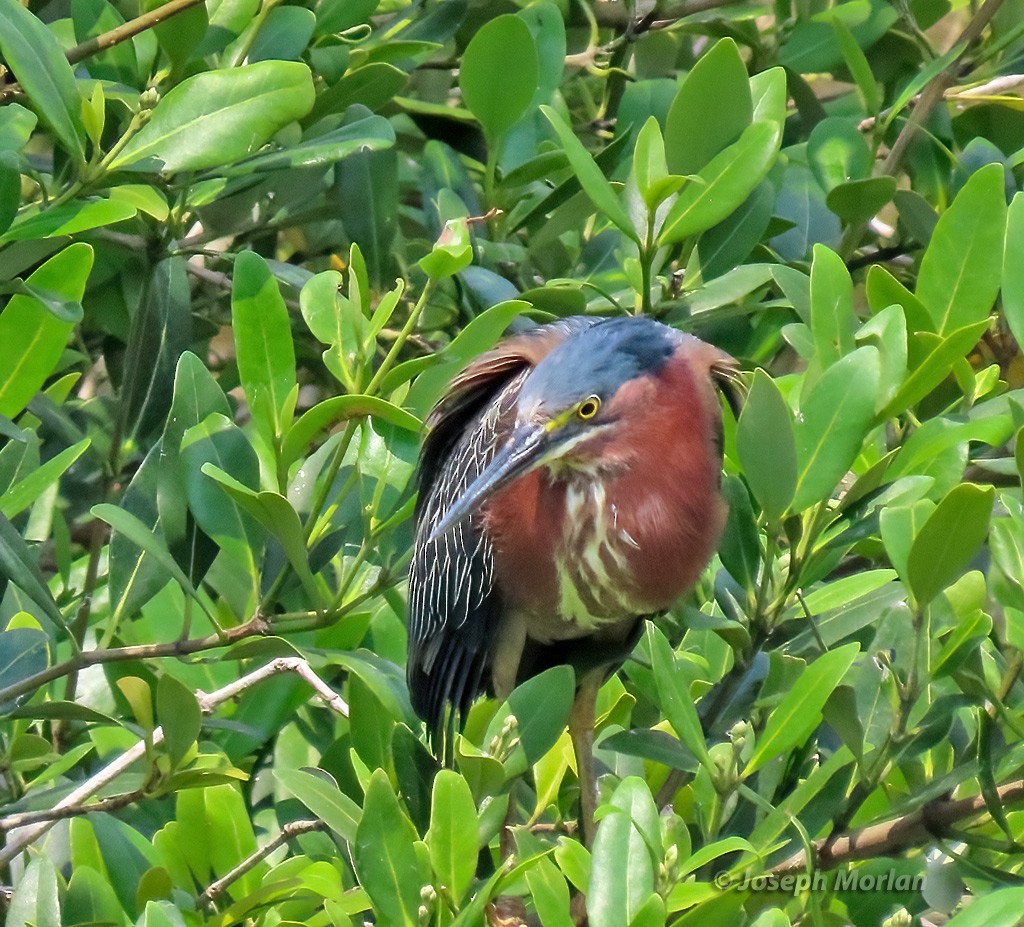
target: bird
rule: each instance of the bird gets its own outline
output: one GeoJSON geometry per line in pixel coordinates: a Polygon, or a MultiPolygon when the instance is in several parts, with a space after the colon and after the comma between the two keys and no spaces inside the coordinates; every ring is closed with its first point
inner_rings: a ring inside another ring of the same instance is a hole
{"type": "Polygon", "coordinates": [[[505,699],[515,686],[550,667],[567,663],[574,668],[577,690],[568,723],[580,782],[580,827],[586,846],[592,842],[597,799],[593,747],[597,691],[634,648],[646,619],[664,612],[696,584],[717,549],[728,513],[721,492],[723,457],[722,394],[737,416],[741,394],[740,366],[727,352],[648,317],[573,316],[511,335],[459,372],[428,416],[418,466],[413,552],[409,570],[407,679],[412,705],[435,737],[449,736],[481,693],[505,699]]]}

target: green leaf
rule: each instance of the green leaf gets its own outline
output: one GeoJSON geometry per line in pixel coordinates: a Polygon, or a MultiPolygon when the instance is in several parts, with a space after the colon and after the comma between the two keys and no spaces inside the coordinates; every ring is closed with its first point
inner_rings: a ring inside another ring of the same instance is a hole
{"type": "Polygon", "coordinates": [[[795,430],[799,474],[792,504],[793,511],[798,512],[829,497],[858,455],[873,419],[881,371],[878,351],[872,345],[857,349],[830,366],[815,384],[806,400],[802,402],[795,430]]]}
{"type": "Polygon", "coordinates": [[[797,459],[792,412],[772,379],[761,368],[754,375],[750,391],[739,419],[736,438],[737,452],[746,480],[769,522],[778,522],[793,500],[798,478],[797,459]]]}
{"type": "Polygon", "coordinates": [[[123,924],[125,916],[112,885],[106,878],[90,866],[80,866],[76,865],[69,880],[63,908],[63,923],[68,925],[107,924],[123,924]]]}
{"type": "Polygon", "coordinates": [[[963,483],[949,492],[924,524],[914,540],[907,560],[907,578],[919,605],[924,606],[963,573],[986,538],[994,500],[994,488],[963,483]]]}
{"type": "Polygon", "coordinates": [[[151,270],[145,300],[135,309],[126,349],[127,357],[146,358],[145,363],[130,364],[126,372],[121,391],[127,436],[147,436],[162,428],[171,405],[175,372],[179,358],[192,341],[192,305],[185,257],[173,256],[160,261],[151,270]]]}
{"type": "MultiPolygon", "coordinates": [[[[21,412],[51,374],[60,359],[73,325],[57,318],[43,302],[32,296],[14,295],[0,314],[0,342],[4,347],[5,364],[0,372],[0,414],[12,418],[21,412]]],[[[93,262],[93,248],[86,243],[75,243],[56,254],[31,274],[26,282],[30,285],[55,294],[77,303],[81,301],[93,262]]]]}
{"type": "Polygon", "coordinates": [[[580,185],[596,207],[621,231],[632,240],[639,243],[639,237],[630,219],[613,188],[591,155],[558,113],[550,107],[542,106],[541,111],[552,125],[580,185]]]}
{"type": "Polygon", "coordinates": [[[883,509],[879,517],[880,536],[891,563],[905,584],[909,586],[907,563],[912,544],[921,527],[935,509],[935,503],[927,499],[920,499],[910,505],[888,506],[883,509]]]}
{"type": "Polygon", "coordinates": [[[250,515],[278,540],[296,574],[302,582],[314,605],[318,608],[325,607],[324,596],[311,571],[305,537],[301,522],[292,504],[281,494],[269,491],[254,492],[212,463],[204,463],[201,468],[202,472],[216,481],[241,509],[250,515]]]}
{"type": "Polygon", "coordinates": [[[419,856],[414,845],[418,838],[414,827],[401,807],[385,772],[378,769],[373,772],[366,793],[362,816],[357,829],[354,851],[355,868],[361,885],[368,893],[380,918],[385,922],[396,927],[417,927],[420,892],[423,882],[419,856]]]}
{"type": "Polygon", "coordinates": [[[882,0],[852,0],[831,7],[798,22],[789,33],[779,50],[778,63],[799,73],[816,73],[830,70],[844,60],[842,49],[835,32],[835,22],[842,22],[849,30],[853,38],[862,49],[869,47],[882,37],[898,18],[897,11],[882,0]]]}
{"type": "Polygon", "coordinates": [[[647,783],[641,778],[633,776],[624,779],[613,793],[607,813],[599,822],[594,840],[590,889],[586,898],[590,927],[621,927],[630,923],[642,908],[655,888],[655,853],[660,862],[660,846],[658,814],[647,783]]]}
{"type": "Polygon", "coordinates": [[[360,151],[375,151],[393,147],[395,140],[394,130],[389,122],[381,116],[370,115],[325,134],[316,136],[301,144],[276,151],[261,152],[218,171],[220,175],[230,177],[242,175],[330,165],[360,151]]]}
{"type": "Polygon", "coordinates": [[[515,688],[508,698],[507,704],[518,723],[517,732],[528,764],[533,765],[552,747],[566,726],[575,695],[575,679],[572,667],[561,664],[531,678],[515,688]]]}
{"type": "Polygon", "coordinates": [[[882,104],[882,93],[874,77],[870,64],[849,27],[840,17],[835,16],[831,24],[836,34],[836,38],[844,60],[857,85],[865,111],[870,115],[877,115],[882,104]]]}
{"type": "Polygon", "coordinates": [[[0,238],[0,243],[33,239],[67,236],[90,229],[114,224],[134,217],[137,213],[136,207],[130,203],[113,199],[82,199],[38,212],[31,209],[23,213],[0,238]]]}
{"type": "Polygon", "coordinates": [[[0,514],[0,575],[4,576],[17,586],[35,603],[57,628],[67,630],[63,617],[39,569],[36,558],[21,535],[6,517],[0,514]]]}
{"type": "Polygon", "coordinates": [[[663,138],[656,118],[651,116],[638,133],[633,159],[633,171],[637,186],[648,208],[653,209],[684,182],[682,177],[672,178],[678,185],[672,188],[675,184],[666,187],[665,181],[669,178],[663,138]]]}
{"type": "Polygon", "coordinates": [[[197,739],[201,730],[202,718],[199,704],[193,691],[175,678],[165,673],[158,680],[156,696],[157,718],[162,728],[164,736],[164,746],[171,760],[171,769],[176,768],[197,739]]]}
{"type": "Polygon", "coordinates": [[[672,173],[681,175],[694,174],[704,169],[713,158],[736,141],[751,123],[753,114],[751,92],[745,65],[733,38],[724,38],[715,43],[710,50],[701,56],[682,82],[669,110],[665,122],[665,145],[668,167],[672,173]],[[713,119],[708,119],[708,100],[714,100],[715,114],[713,119]]]}
{"type": "Polygon", "coordinates": [[[205,604],[199,596],[194,586],[170,554],[164,542],[143,522],[133,514],[110,503],[101,503],[90,509],[93,515],[108,524],[116,531],[149,555],[181,586],[183,590],[206,610],[205,604]]]}
{"type": "Polygon", "coordinates": [[[836,116],[826,118],[817,123],[809,134],[807,144],[807,162],[825,193],[846,182],[870,177],[872,168],[872,156],[864,137],[856,126],[856,121],[850,118],[836,116]]]}
{"type": "Polygon", "coordinates": [[[915,292],[930,314],[939,333],[945,335],[972,323],[987,319],[998,291],[1006,225],[1005,176],[1002,164],[990,164],[976,171],[968,180],[949,207],[940,217],[922,261],[915,292]]]}
{"type": "Polygon", "coordinates": [[[894,178],[887,176],[856,180],[841,184],[829,191],[826,197],[826,204],[831,211],[848,223],[866,222],[871,219],[892,200],[896,192],[896,182],[894,178]]]}
{"type": "Polygon", "coordinates": [[[480,123],[491,146],[521,118],[533,98],[539,79],[539,65],[536,45],[528,27],[522,19],[512,14],[504,14],[487,21],[476,33],[465,50],[459,67],[459,85],[466,105],[480,123]]]}
{"type": "Polygon", "coordinates": [[[239,373],[255,422],[270,445],[283,433],[286,424],[283,419],[288,396],[296,383],[295,358],[288,312],[276,281],[263,258],[251,251],[243,251],[236,257],[232,293],[232,319],[239,373]]]}
{"type": "Polygon", "coordinates": [[[249,486],[259,483],[259,464],[255,452],[243,432],[221,413],[213,413],[202,422],[186,431],[181,443],[181,465],[190,510],[199,526],[239,563],[245,566],[250,577],[257,573],[255,564],[264,534],[263,529],[227,495],[217,483],[201,470],[209,462],[225,473],[231,473],[243,485],[249,486]]]}
{"type": "Polygon", "coordinates": [[[859,653],[859,644],[851,643],[822,655],[806,668],[769,717],[764,730],[758,739],[756,749],[742,774],[745,779],[770,760],[782,755],[808,738],[821,721],[821,714],[825,704],[859,653]]]}
{"type": "Polygon", "coordinates": [[[90,439],[86,438],[66,448],[30,472],[0,496],[0,512],[9,519],[13,518],[40,498],[49,487],[58,480],[85,451],[90,445],[90,439]]]}
{"type": "Polygon", "coordinates": [[[707,749],[705,735],[689,691],[687,677],[678,671],[669,643],[663,634],[651,622],[646,629],[651,654],[660,708],[682,742],[706,768],[711,769],[711,760],[707,749]]]}
{"type": "Polygon", "coordinates": [[[81,97],[77,88],[73,71],[56,37],[42,22],[17,0],[0,0],[0,56],[11,70],[41,119],[51,130],[65,151],[80,165],[85,161],[85,133],[81,118],[81,97]]]}
{"type": "Polygon", "coordinates": [[[470,789],[464,778],[453,770],[443,769],[434,777],[431,809],[430,826],[426,839],[435,876],[439,883],[446,887],[457,904],[463,899],[475,876],[477,859],[477,812],[470,789]]]}
{"type": "Polygon", "coordinates": [[[40,854],[33,857],[19,879],[6,914],[6,927],[61,927],[61,916],[58,897],[57,873],[48,855],[40,854]]]}
{"type": "Polygon", "coordinates": [[[371,110],[377,110],[393,99],[403,88],[409,80],[408,74],[395,66],[384,62],[372,62],[351,70],[329,88],[317,96],[316,101],[308,116],[303,120],[304,124],[312,124],[333,113],[344,112],[349,106],[357,104],[371,110]]]}
{"type": "Polygon", "coordinates": [[[0,148],[0,236],[8,229],[16,216],[21,198],[21,175],[18,157],[15,153],[0,148]]]}
{"type": "Polygon", "coordinates": [[[811,326],[815,344],[815,359],[821,368],[826,368],[853,350],[855,319],[853,303],[853,284],[845,263],[835,252],[820,244],[815,244],[813,251],[810,288],[811,304],[811,326]]]}
{"type": "Polygon", "coordinates": [[[781,139],[781,129],[776,123],[761,121],[748,126],[737,141],[714,157],[684,188],[666,216],[659,238],[662,245],[672,244],[711,227],[720,222],[741,205],[767,173],[777,156],[781,139]]]}
{"type": "Polygon", "coordinates": [[[557,867],[550,859],[542,859],[526,873],[526,880],[535,909],[543,927],[573,927],[574,921],[570,914],[570,895],[566,880],[557,867]]]}
{"type": "Polygon", "coordinates": [[[296,797],[345,842],[354,843],[362,812],[357,804],[339,789],[326,773],[319,771],[315,774],[301,769],[287,769],[275,768],[274,776],[286,790],[296,797]]]}
{"type": "Polygon", "coordinates": [[[879,420],[890,418],[917,404],[949,376],[954,363],[965,356],[977,343],[982,334],[988,327],[988,320],[984,319],[955,330],[943,339],[932,335],[931,348],[907,377],[893,398],[878,415],[879,420]]]}
{"type": "Polygon", "coordinates": [[[406,410],[376,396],[362,395],[345,395],[326,399],[304,412],[288,431],[282,450],[283,465],[287,466],[302,455],[314,439],[325,429],[353,418],[368,417],[392,424],[418,435],[422,427],[421,421],[406,410]]]}
{"type": "Polygon", "coordinates": [[[946,923],[948,927],[1016,927],[1020,921],[1021,910],[1024,905],[1024,887],[1011,887],[990,891],[974,900],[946,923]]]}
{"type": "MultiPolygon", "coordinates": [[[[49,661],[48,636],[38,628],[28,627],[6,628],[0,635],[0,689],[5,689],[46,669],[49,661]]],[[[13,702],[0,705],[0,709],[6,714],[17,705],[13,702]]]]}
{"type": "Polygon", "coordinates": [[[306,65],[298,62],[266,61],[235,68],[209,71],[188,78],[170,90],[153,111],[152,118],[130,141],[110,165],[110,170],[156,171],[171,173],[207,168],[230,163],[253,153],[283,127],[307,114],[315,101],[310,71],[306,65]]]}
{"type": "Polygon", "coordinates": [[[1024,262],[1021,258],[1019,247],[1024,238],[1024,193],[1016,193],[1009,206],[1002,264],[1002,278],[1001,291],[1003,311],[1008,326],[1019,344],[1024,344],[1024,262]]]}
{"type": "Polygon", "coordinates": [[[271,9],[255,38],[247,59],[250,63],[266,60],[295,60],[299,59],[313,34],[316,21],[314,13],[310,10],[292,6],[280,6],[271,9]]]}

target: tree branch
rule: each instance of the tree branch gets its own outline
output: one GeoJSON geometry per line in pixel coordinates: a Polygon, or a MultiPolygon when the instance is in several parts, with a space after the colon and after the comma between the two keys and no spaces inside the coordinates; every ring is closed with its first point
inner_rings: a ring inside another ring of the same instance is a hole
{"type": "Polygon", "coordinates": [[[74,64],[90,56],[127,40],[192,7],[200,5],[206,0],[172,0],[101,35],[90,38],[69,50],[66,54],[69,63],[74,64]]]}
{"type": "Polygon", "coordinates": [[[146,795],[146,789],[139,789],[131,792],[116,795],[88,804],[10,814],[0,819],[0,833],[41,822],[54,822],[72,817],[117,810],[133,803],[146,795]]]}
{"type": "MultiPolygon", "coordinates": [[[[286,657],[276,659],[220,689],[208,694],[200,691],[196,693],[202,713],[209,714],[222,704],[269,677],[285,672],[295,673],[307,682],[333,711],[348,717],[348,707],[344,700],[320,679],[304,659],[297,657],[286,657]]],[[[147,741],[141,740],[58,802],[52,811],[83,807],[84,802],[146,755],[147,741]]],[[[52,818],[26,827],[20,832],[13,835],[0,853],[0,867],[5,866],[21,852],[42,836],[57,822],[52,818]]],[[[162,727],[156,727],[150,739],[150,745],[155,746],[163,742],[164,736],[162,727]]]]}
{"type": "Polygon", "coordinates": [[[196,899],[196,905],[199,910],[209,907],[233,882],[240,878],[269,856],[278,848],[290,840],[303,834],[324,830],[325,826],[321,820],[302,820],[289,823],[283,826],[280,833],[267,844],[252,853],[221,878],[211,883],[196,899]]]}
{"type": "MultiPolygon", "coordinates": [[[[905,849],[926,844],[932,840],[946,835],[953,825],[982,813],[986,810],[986,800],[981,794],[964,799],[931,801],[916,811],[898,818],[827,838],[814,844],[814,860],[808,860],[806,853],[801,851],[772,869],[770,874],[780,876],[805,872],[810,864],[816,871],[826,871],[854,861],[877,857],[891,856],[905,849]]],[[[1024,779],[997,788],[997,795],[1002,806],[1024,802],[1024,779]]]]}

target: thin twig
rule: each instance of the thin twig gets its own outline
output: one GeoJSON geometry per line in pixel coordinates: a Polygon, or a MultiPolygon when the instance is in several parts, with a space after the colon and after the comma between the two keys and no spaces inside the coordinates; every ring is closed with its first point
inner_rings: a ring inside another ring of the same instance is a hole
{"type": "Polygon", "coordinates": [[[54,822],[72,817],[117,810],[133,803],[146,795],[146,789],[139,789],[131,792],[116,795],[88,804],[10,814],[0,819],[0,833],[45,821],[54,822]]]}
{"type": "Polygon", "coordinates": [[[220,648],[252,636],[263,635],[269,632],[270,626],[265,618],[258,616],[243,624],[226,630],[221,634],[211,634],[203,637],[179,640],[167,643],[137,645],[81,652],[40,672],[31,675],[5,688],[0,691],[0,703],[15,699],[53,680],[89,666],[128,660],[183,656],[206,650],[220,648]]]}
{"type": "Polygon", "coordinates": [[[69,50],[66,54],[69,63],[74,64],[90,56],[127,40],[194,6],[201,4],[205,0],[171,0],[169,2],[98,36],[90,38],[69,50]]]}
{"type": "MultiPolygon", "coordinates": [[[[817,871],[826,871],[857,860],[895,855],[905,849],[926,844],[947,835],[953,825],[987,811],[986,798],[980,794],[966,799],[932,801],[916,811],[898,818],[818,841],[814,845],[814,859],[810,862],[805,851],[800,851],[773,869],[771,874],[779,876],[807,871],[809,863],[817,871]]],[[[1004,806],[1024,802],[1024,779],[997,788],[998,801],[1004,806]]]]}
{"type": "Polygon", "coordinates": [[[303,834],[324,830],[325,826],[321,820],[302,820],[285,824],[278,835],[267,844],[252,853],[221,878],[211,883],[196,899],[196,907],[201,910],[210,906],[232,883],[240,878],[290,840],[303,834]]]}
{"type": "MultiPolygon", "coordinates": [[[[304,659],[297,657],[286,657],[276,659],[226,686],[211,693],[196,692],[202,713],[209,714],[222,704],[269,677],[285,672],[295,673],[307,682],[334,712],[348,717],[348,707],[344,700],[321,680],[304,659]]],[[[141,740],[71,792],[54,807],[54,811],[78,807],[146,755],[147,748],[161,744],[165,736],[162,727],[156,727],[148,741],[141,740]]],[[[49,831],[56,822],[52,819],[31,825],[12,835],[0,854],[0,867],[5,866],[27,847],[49,831]]]]}

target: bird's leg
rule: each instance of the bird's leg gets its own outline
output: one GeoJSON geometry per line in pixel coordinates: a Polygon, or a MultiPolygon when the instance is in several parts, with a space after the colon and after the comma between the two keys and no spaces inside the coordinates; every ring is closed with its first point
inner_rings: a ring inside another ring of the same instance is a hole
{"type": "Polygon", "coordinates": [[[584,846],[589,850],[593,842],[595,827],[594,817],[597,805],[597,796],[593,746],[595,716],[597,695],[604,678],[604,669],[587,673],[579,686],[569,719],[569,729],[577,764],[580,795],[579,825],[584,846]]]}

